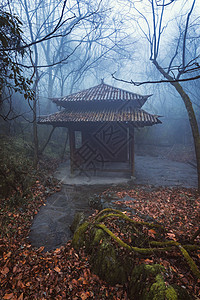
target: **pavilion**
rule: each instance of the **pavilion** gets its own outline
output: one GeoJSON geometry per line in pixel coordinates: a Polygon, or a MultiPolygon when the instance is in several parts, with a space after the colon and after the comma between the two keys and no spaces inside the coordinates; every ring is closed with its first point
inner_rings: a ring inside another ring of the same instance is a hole
{"type": "Polygon", "coordinates": [[[105,84],[102,80],[101,84],[79,92],[60,98],[54,98],[50,99],[61,108],[61,111],[45,116],[40,116],[38,124],[48,124],[54,127],[64,127],[68,128],[69,135],[70,155],[70,169],[72,174],[77,170],[80,172],[92,172],[96,175],[96,172],[125,172],[130,176],[134,176],[134,129],[139,127],[150,126],[161,123],[157,115],[153,115],[143,110],[142,107],[151,95],[142,96],[128,91],[105,84]]]}

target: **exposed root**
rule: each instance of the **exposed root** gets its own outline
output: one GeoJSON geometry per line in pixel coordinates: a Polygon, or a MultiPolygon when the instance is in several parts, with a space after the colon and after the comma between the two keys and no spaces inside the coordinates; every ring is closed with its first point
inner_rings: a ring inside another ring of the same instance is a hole
{"type": "Polygon", "coordinates": [[[184,257],[190,268],[193,274],[200,280],[200,272],[198,269],[196,264],[187,251],[194,251],[200,249],[197,245],[182,245],[175,241],[149,241],[149,248],[142,248],[129,245],[116,236],[111,230],[106,227],[106,225],[101,223],[103,221],[107,218],[111,217],[123,219],[129,222],[137,233],[140,231],[136,228],[136,225],[144,225],[147,227],[153,228],[164,229],[161,225],[144,222],[138,222],[133,220],[120,211],[115,209],[108,208],[100,211],[92,222],[84,222],[78,229],[75,233],[73,240],[73,245],[80,246],[84,244],[85,233],[90,225],[90,229],[99,228],[96,232],[94,238],[94,242],[90,241],[93,245],[98,244],[99,240],[103,239],[102,233],[105,232],[114,240],[118,243],[119,246],[124,248],[129,251],[143,255],[147,255],[152,254],[155,252],[173,251],[175,247],[179,249],[184,257]]]}

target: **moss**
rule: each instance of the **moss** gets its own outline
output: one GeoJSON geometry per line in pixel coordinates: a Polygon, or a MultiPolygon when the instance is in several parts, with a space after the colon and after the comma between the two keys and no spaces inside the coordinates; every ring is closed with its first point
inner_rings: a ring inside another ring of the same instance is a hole
{"type": "Polygon", "coordinates": [[[172,286],[168,286],[165,292],[166,298],[168,300],[178,300],[178,295],[176,291],[172,286]]]}
{"type": "Polygon", "coordinates": [[[183,248],[184,247],[180,245],[178,246],[187,262],[190,267],[191,270],[195,276],[199,279],[200,279],[200,272],[197,267],[194,261],[190,256],[187,251],[183,248]]]}
{"type": "Polygon", "coordinates": [[[151,274],[155,276],[156,275],[161,272],[164,272],[165,270],[166,269],[162,266],[158,264],[154,264],[152,265],[144,265],[143,267],[146,271],[147,275],[150,275],[151,274]]]}
{"type": "Polygon", "coordinates": [[[141,265],[135,266],[132,272],[129,287],[129,295],[130,299],[145,300],[150,299],[152,298],[148,298],[149,291],[152,284],[155,283],[155,279],[157,275],[162,273],[165,269],[164,267],[158,264],[151,265],[147,265],[143,264],[141,265]]]}
{"type": "Polygon", "coordinates": [[[151,285],[150,290],[148,296],[148,300],[178,300],[178,295],[176,291],[171,285],[167,286],[166,285],[164,281],[163,276],[160,274],[158,274],[155,279],[157,281],[151,285]]]}
{"type": "MultiPolygon", "coordinates": [[[[200,279],[200,273],[195,263],[184,247],[177,242],[173,241],[150,241],[150,248],[142,248],[131,246],[126,243],[118,237],[108,228],[100,222],[109,217],[114,217],[130,221],[130,223],[135,222],[118,210],[110,209],[105,209],[98,214],[94,221],[84,222],[76,231],[73,238],[72,245],[77,249],[83,246],[86,246],[86,251],[91,254],[91,263],[93,271],[99,276],[110,284],[123,283],[127,282],[127,278],[131,276],[130,285],[130,299],[145,300],[172,300],[193,299],[191,298],[185,298],[181,295],[188,295],[182,288],[170,286],[166,286],[164,279],[165,268],[159,264],[149,265],[140,265],[134,268],[134,253],[144,255],[152,254],[154,252],[167,251],[174,250],[174,247],[179,248],[194,274],[200,279]],[[126,260],[120,255],[121,251],[121,247],[128,250],[130,254],[126,260]],[[111,241],[114,240],[120,247],[115,247],[111,241]],[[87,236],[85,233],[89,227],[87,236]]],[[[137,222],[140,224],[150,224],[145,222],[137,222]]],[[[193,249],[192,245],[187,245],[186,247],[193,249]]]]}
{"type": "Polygon", "coordinates": [[[118,214],[123,215],[123,213],[119,210],[111,208],[107,208],[102,210],[96,215],[95,219],[98,221],[98,219],[100,216],[110,212],[114,212],[118,214]]]}
{"type": "Polygon", "coordinates": [[[158,274],[155,279],[155,283],[152,284],[149,291],[147,300],[165,300],[165,293],[166,287],[163,278],[161,274],[158,274]]]}
{"type": "Polygon", "coordinates": [[[179,298],[178,293],[174,287],[170,285],[166,286],[164,279],[165,268],[157,263],[152,265],[144,265],[136,266],[133,271],[131,277],[130,285],[129,294],[130,299],[145,300],[182,300],[185,298],[179,298]]]}
{"type": "Polygon", "coordinates": [[[95,229],[95,232],[92,244],[94,245],[99,244],[100,240],[104,237],[104,234],[102,230],[101,229],[97,229],[96,231],[95,229]]]}
{"type": "Polygon", "coordinates": [[[111,217],[115,217],[123,219],[130,222],[135,231],[136,232],[138,233],[137,227],[136,229],[134,222],[135,223],[134,221],[124,214],[123,213],[121,214],[115,214],[111,213],[106,215],[101,216],[96,220],[99,222],[100,222],[107,218],[111,217]]]}
{"type": "Polygon", "coordinates": [[[200,247],[196,247],[196,245],[185,245],[185,247],[180,244],[180,243],[173,241],[161,242],[153,241],[149,243],[154,246],[164,246],[166,245],[177,246],[180,250],[187,262],[190,267],[191,270],[194,275],[199,279],[200,279],[200,272],[194,261],[190,256],[186,249],[184,248],[188,248],[188,250],[196,250],[200,247]]]}
{"type": "MultiPolygon", "coordinates": [[[[161,241],[163,242],[157,241],[150,241],[150,245],[155,246],[163,246],[161,247],[168,246],[179,246],[180,244],[178,242],[174,241],[161,241]]],[[[184,248],[190,251],[193,251],[200,250],[200,247],[197,245],[191,245],[187,244],[182,246],[184,247],[184,248]]]]}
{"type": "Polygon", "coordinates": [[[92,252],[90,261],[92,265],[92,271],[95,273],[110,284],[113,285],[117,283],[125,284],[123,283],[127,282],[127,274],[125,269],[118,256],[109,239],[104,239],[102,242],[97,248],[93,248],[93,252],[92,252]]]}
{"type": "Polygon", "coordinates": [[[86,242],[85,235],[86,230],[87,230],[90,223],[88,222],[84,222],[76,231],[74,234],[72,241],[72,245],[74,248],[78,250],[80,247],[84,246],[86,242]]]}
{"type": "Polygon", "coordinates": [[[184,248],[189,251],[195,251],[200,250],[200,246],[196,245],[192,245],[186,244],[188,245],[183,245],[184,248]]]}
{"type": "Polygon", "coordinates": [[[163,242],[157,241],[150,241],[150,244],[154,246],[163,246],[161,247],[166,246],[174,246],[172,245],[177,246],[178,244],[178,243],[174,241],[161,241],[163,242]]]}
{"type": "Polygon", "coordinates": [[[170,285],[167,287],[164,281],[162,274],[158,274],[155,279],[156,280],[155,283],[152,284],[149,291],[147,299],[150,300],[178,300],[178,295],[175,289],[170,285]]]}
{"type": "Polygon", "coordinates": [[[119,245],[120,246],[130,251],[136,252],[140,254],[145,255],[151,254],[156,251],[160,252],[163,251],[168,251],[172,249],[170,247],[160,248],[142,248],[130,246],[124,242],[113,233],[103,224],[96,224],[96,226],[102,229],[118,243],[119,245]]]}
{"type": "Polygon", "coordinates": [[[115,235],[115,234],[110,231],[106,226],[102,224],[100,224],[96,225],[96,226],[102,229],[117,242],[120,246],[129,250],[130,252],[132,249],[132,247],[127,244],[120,239],[116,236],[115,235]]]}
{"type": "Polygon", "coordinates": [[[71,231],[74,233],[83,222],[84,224],[84,222],[86,218],[83,212],[79,212],[75,214],[74,219],[71,226],[70,227],[71,231]]]}
{"type": "Polygon", "coordinates": [[[132,272],[131,277],[129,288],[129,299],[146,300],[193,300],[194,298],[190,295],[188,293],[185,289],[179,286],[173,285],[166,286],[164,278],[164,275],[166,271],[164,267],[158,264],[148,265],[144,265],[135,266],[132,272]]]}
{"type": "Polygon", "coordinates": [[[95,217],[96,222],[100,222],[106,218],[111,216],[120,217],[126,220],[135,225],[144,225],[151,228],[158,228],[162,230],[164,230],[163,226],[159,224],[150,223],[141,221],[136,221],[132,219],[127,216],[122,212],[118,210],[110,208],[108,208],[101,211],[97,214],[96,219],[95,217]],[[111,212],[113,213],[110,213],[111,212]]]}

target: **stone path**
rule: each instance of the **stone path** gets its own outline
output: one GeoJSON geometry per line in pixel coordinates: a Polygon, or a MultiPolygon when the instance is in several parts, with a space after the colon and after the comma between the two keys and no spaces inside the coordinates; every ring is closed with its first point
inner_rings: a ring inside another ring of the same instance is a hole
{"type": "MultiPolygon", "coordinates": [[[[46,251],[55,249],[68,241],[71,237],[70,225],[76,212],[84,211],[85,215],[89,215],[93,212],[88,203],[88,195],[92,193],[92,194],[106,188],[105,185],[109,186],[121,183],[127,183],[129,179],[125,178],[87,177],[78,176],[74,177],[69,177],[69,171],[65,165],[61,165],[55,175],[63,184],[62,191],[50,196],[47,200],[46,205],[41,208],[37,216],[34,218],[29,237],[32,245],[37,247],[44,246],[46,251]]],[[[197,187],[197,176],[195,168],[188,164],[171,161],[157,157],[143,156],[137,156],[135,160],[136,178],[130,183],[160,186],[174,186],[197,187]]]]}
{"type": "Polygon", "coordinates": [[[89,206],[87,201],[84,196],[81,198],[80,188],[78,193],[80,197],[76,197],[77,191],[75,187],[71,186],[63,186],[61,191],[56,193],[52,195],[48,198],[45,206],[41,207],[40,211],[34,218],[29,237],[32,245],[38,247],[44,246],[46,251],[52,250],[57,248],[67,242],[72,236],[70,229],[75,213],[83,211],[86,215],[90,215],[94,212],[89,206]]]}
{"type": "Polygon", "coordinates": [[[135,163],[135,173],[136,179],[134,182],[137,184],[145,184],[159,186],[180,186],[189,188],[192,187],[197,188],[197,174],[196,170],[191,164],[173,161],[163,158],[147,156],[136,156],[135,163]]]}

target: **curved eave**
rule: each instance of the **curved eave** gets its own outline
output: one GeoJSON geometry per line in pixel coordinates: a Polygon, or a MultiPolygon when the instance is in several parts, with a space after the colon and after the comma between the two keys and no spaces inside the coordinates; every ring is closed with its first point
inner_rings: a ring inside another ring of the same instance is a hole
{"type": "Polygon", "coordinates": [[[68,126],[69,124],[80,123],[88,124],[97,123],[95,124],[106,122],[115,122],[130,123],[136,126],[140,127],[147,126],[151,126],[157,124],[162,123],[158,118],[158,116],[149,114],[143,110],[131,110],[130,108],[123,111],[108,110],[100,111],[63,111],[46,116],[40,117],[38,124],[49,124],[55,126],[68,126]]]}
{"type": "Polygon", "coordinates": [[[80,104],[89,103],[93,103],[91,102],[97,103],[101,102],[105,103],[114,102],[125,102],[130,101],[137,104],[136,106],[140,107],[141,108],[142,106],[151,95],[143,95],[145,96],[128,91],[108,85],[104,83],[101,84],[85,90],[62,97],[58,98],[51,98],[49,99],[58,105],[58,106],[62,106],[67,108],[67,105],[73,103],[82,103],[80,104]]]}

